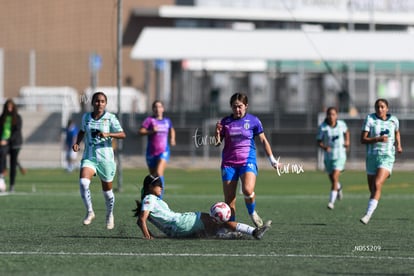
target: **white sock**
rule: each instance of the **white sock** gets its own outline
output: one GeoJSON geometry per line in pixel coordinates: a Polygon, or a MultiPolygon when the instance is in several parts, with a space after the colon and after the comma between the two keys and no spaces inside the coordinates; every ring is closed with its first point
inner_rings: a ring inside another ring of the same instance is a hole
{"type": "Polygon", "coordinates": [[[341,183],[338,182],[338,192],[340,190],[342,186],[341,187],[341,183]]]}
{"type": "Polygon", "coordinates": [[[93,210],[91,195],[89,187],[91,181],[89,179],[85,178],[80,178],[79,182],[80,184],[80,194],[86,208],[88,212],[92,212],[93,210]]]}
{"type": "Polygon", "coordinates": [[[103,194],[105,199],[107,211],[107,215],[113,213],[115,199],[114,194],[112,189],[108,191],[103,191],[103,194]]]}
{"type": "Polygon", "coordinates": [[[373,216],[372,215],[377,207],[378,203],[378,200],[374,199],[370,199],[368,203],[368,206],[366,214],[369,216],[373,216]]]}
{"type": "Polygon", "coordinates": [[[330,194],[330,198],[329,202],[334,203],[335,203],[337,197],[338,191],[332,190],[331,190],[330,194]]]}
{"type": "Polygon", "coordinates": [[[236,227],[236,231],[246,234],[252,235],[254,230],[255,230],[255,228],[243,223],[237,223],[236,227]]]}

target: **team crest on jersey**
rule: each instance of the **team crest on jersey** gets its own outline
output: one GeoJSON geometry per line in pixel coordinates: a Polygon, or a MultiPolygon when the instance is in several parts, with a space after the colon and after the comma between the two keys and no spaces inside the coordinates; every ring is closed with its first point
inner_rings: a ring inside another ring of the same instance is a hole
{"type": "Polygon", "coordinates": [[[244,126],[244,129],[248,130],[250,127],[249,121],[247,121],[245,122],[243,128],[244,126]]]}

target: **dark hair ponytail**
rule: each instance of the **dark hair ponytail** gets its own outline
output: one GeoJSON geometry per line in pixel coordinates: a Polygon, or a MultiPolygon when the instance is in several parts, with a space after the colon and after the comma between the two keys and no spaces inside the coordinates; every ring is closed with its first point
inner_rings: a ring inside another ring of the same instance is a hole
{"type": "Polygon", "coordinates": [[[134,212],[134,217],[139,217],[139,215],[141,211],[142,205],[141,201],[137,200],[135,200],[136,204],[136,209],[131,210],[134,212]]]}

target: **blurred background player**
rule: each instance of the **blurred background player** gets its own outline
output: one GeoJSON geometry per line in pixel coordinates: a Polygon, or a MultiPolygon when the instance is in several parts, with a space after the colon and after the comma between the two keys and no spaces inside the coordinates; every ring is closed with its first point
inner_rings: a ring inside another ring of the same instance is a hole
{"type": "Polygon", "coordinates": [[[234,221],[218,224],[208,213],[200,212],[192,212],[178,213],[171,210],[166,202],[160,198],[162,191],[162,182],[160,177],[149,175],[144,178],[141,201],[137,201],[137,207],[134,211],[137,218],[137,223],[141,230],[145,239],[152,239],[155,237],[150,232],[147,225],[147,221],[149,221],[167,236],[173,238],[196,237],[201,237],[216,236],[219,229],[224,228],[255,237],[257,239],[261,239],[265,233],[270,229],[271,221],[266,222],[264,226],[257,228],[242,223],[238,223],[234,221]]]}
{"type": "Polygon", "coordinates": [[[395,149],[398,153],[402,153],[402,150],[398,118],[388,113],[389,109],[387,99],[377,99],[375,103],[375,113],[369,114],[366,118],[363,124],[361,134],[361,143],[366,145],[366,170],[370,197],[366,213],[360,220],[364,225],[368,223],[376,208],[381,195],[382,187],[386,179],[391,176],[393,167],[395,160],[395,149]]]}
{"type": "Polygon", "coordinates": [[[69,119],[67,125],[65,129],[65,142],[64,146],[65,148],[66,170],[68,172],[72,172],[75,168],[76,163],[77,159],[77,152],[76,152],[72,150],[72,146],[76,143],[77,135],[79,130],[75,123],[72,119],[69,119]]]}
{"type": "Polygon", "coordinates": [[[326,112],[326,118],[320,125],[318,129],[317,142],[318,146],[324,151],[324,163],[326,172],[328,173],[331,184],[331,188],[328,206],[329,209],[334,209],[334,205],[337,198],[341,200],[343,196],[342,187],[339,181],[340,174],[344,170],[347,158],[346,154],[350,144],[350,134],[346,123],[342,120],[338,120],[338,113],[336,107],[329,107],[326,112]]]}
{"type": "Polygon", "coordinates": [[[86,208],[87,214],[82,224],[89,225],[95,217],[92,203],[92,199],[89,187],[93,176],[96,175],[100,178],[106,205],[106,225],[107,229],[114,229],[114,218],[113,214],[115,199],[112,187],[112,183],[116,173],[116,163],[114,157],[114,152],[112,146],[112,138],[124,139],[126,136],[116,116],[105,110],[107,103],[107,96],[102,92],[96,92],[92,97],[93,112],[85,113],[82,117],[81,127],[77,137],[76,143],[72,147],[75,152],[80,151],[80,143],[86,136],[84,153],[81,162],[80,177],[79,181],[80,185],[80,194],[86,208]]]}
{"type": "Polygon", "coordinates": [[[271,147],[264,133],[261,121],[254,115],[247,113],[248,105],[248,97],[240,93],[234,93],[230,99],[230,106],[232,110],[232,114],[224,118],[217,123],[215,137],[218,146],[224,140],[224,147],[222,153],[221,171],[222,175],[224,198],[225,202],[230,206],[232,213],[231,221],[235,221],[236,211],[236,194],[238,179],[240,179],[248,213],[256,227],[261,227],[264,223],[256,211],[255,191],[256,177],[258,172],[256,156],[255,137],[257,136],[263,147],[265,153],[269,160],[272,167],[277,168],[278,164],[273,155],[271,147]]]}
{"type": "Polygon", "coordinates": [[[161,199],[164,192],[165,186],[164,172],[170,157],[170,153],[169,142],[172,146],[176,146],[175,134],[175,130],[170,119],[165,117],[164,116],[164,106],[162,102],[157,100],[152,103],[152,109],[153,115],[146,118],[143,122],[139,131],[139,135],[148,135],[146,155],[146,162],[151,175],[159,176],[163,185],[163,191],[161,195],[161,199]]]}
{"type": "Polygon", "coordinates": [[[1,177],[0,181],[4,181],[4,177],[6,172],[7,163],[7,157],[8,153],[10,157],[9,179],[10,183],[9,191],[14,192],[15,181],[17,169],[18,166],[22,174],[26,174],[26,170],[19,164],[18,157],[23,142],[22,131],[22,119],[19,113],[16,105],[12,99],[7,99],[3,107],[3,111],[0,117],[0,167],[1,177]]]}

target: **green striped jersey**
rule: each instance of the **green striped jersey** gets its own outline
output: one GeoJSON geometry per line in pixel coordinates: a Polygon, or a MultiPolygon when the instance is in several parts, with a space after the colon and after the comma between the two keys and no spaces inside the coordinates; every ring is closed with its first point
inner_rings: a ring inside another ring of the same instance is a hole
{"type": "Polygon", "coordinates": [[[346,158],[346,148],[344,147],[345,139],[344,135],[348,130],[347,124],[342,120],[337,120],[336,125],[332,127],[325,121],[321,123],[318,129],[317,141],[322,141],[324,145],[331,147],[331,152],[324,151],[324,158],[327,160],[336,160],[346,158]]]}
{"type": "Polygon", "coordinates": [[[363,125],[362,130],[368,132],[368,137],[371,138],[386,135],[388,136],[388,142],[379,142],[366,145],[366,151],[367,155],[395,155],[395,132],[399,130],[399,122],[398,118],[388,113],[386,120],[381,120],[383,119],[377,117],[375,113],[367,115],[363,125]]]}
{"type": "Polygon", "coordinates": [[[110,137],[103,138],[98,135],[98,133],[110,133],[124,132],[118,120],[115,115],[109,112],[105,112],[101,117],[96,120],[92,117],[92,113],[90,112],[84,114],[82,118],[81,130],[85,132],[85,148],[83,156],[84,160],[85,159],[93,160],[97,162],[108,161],[114,161],[114,154],[112,146],[112,138],[110,137]]]}

